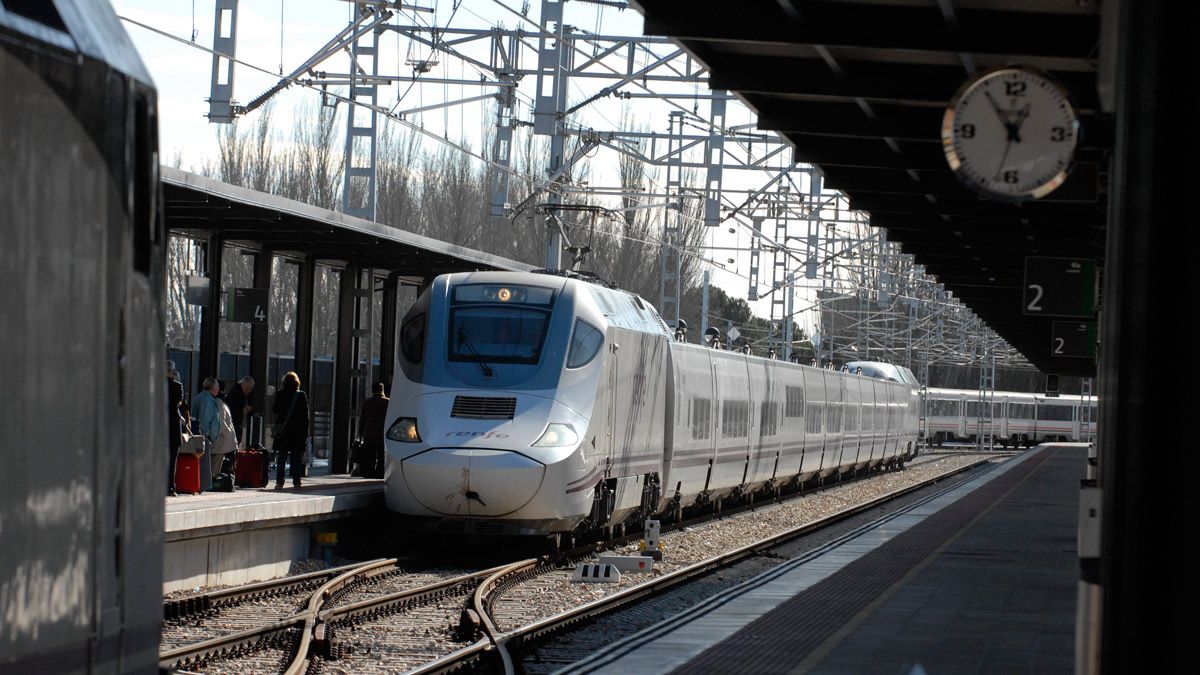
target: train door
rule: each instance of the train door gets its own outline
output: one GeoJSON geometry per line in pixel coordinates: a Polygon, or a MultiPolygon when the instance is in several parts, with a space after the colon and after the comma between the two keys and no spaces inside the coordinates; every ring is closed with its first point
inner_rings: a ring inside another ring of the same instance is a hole
{"type": "Polygon", "coordinates": [[[864,428],[869,429],[871,448],[871,465],[877,464],[878,460],[883,460],[884,451],[884,436],[880,426],[880,406],[884,404],[884,395],[886,395],[886,388],[881,380],[871,380],[869,393],[870,397],[870,402],[864,406],[864,428]]]}
{"type": "Polygon", "coordinates": [[[805,418],[804,414],[805,396],[804,380],[807,369],[791,365],[781,365],[776,369],[783,392],[784,403],[780,423],[780,461],[777,476],[782,477],[800,474],[803,470],[803,456],[805,444],[805,418]]]}
{"type": "Polygon", "coordinates": [[[615,447],[618,443],[619,431],[617,423],[619,393],[620,379],[620,348],[618,331],[614,328],[609,331],[607,343],[605,347],[609,350],[607,375],[608,379],[606,395],[607,399],[605,407],[606,418],[605,423],[605,442],[597,460],[605,478],[609,475],[616,452],[615,447]]]}
{"type": "Polygon", "coordinates": [[[871,435],[870,433],[870,441],[872,465],[878,464],[886,457],[888,449],[887,442],[887,436],[889,388],[886,382],[879,380],[872,380],[870,387],[871,402],[869,406],[871,435]]]}
{"type": "Polygon", "coordinates": [[[825,407],[826,417],[825,423],[827,456],[830,460],[824,468],[834,472],[838,471],[843,465],[844,438],[841,421],[844,402],[845,377],[841,372],[829,371],[826,380],[826,403],[825,407]]]}
{"type": "Polygon", "coordinates": [[[776,477],[780,461],[780,446],[782,415],[780,400],[783,386],[780,380],[781,364],[767,359],[755,359],[750,368],[759,372],[760,383],[758,389],[761,395],[757,412],[753,417],[758,421],[757,433],[754,437],[756,446],[753,451],[756,458],[752,474],[754,482],[766,481],[776,477]]]}
{"type": "Polygon", "coordinates": [[[866,378],[855,376],[846,378],[845,401],[843,408],[844,450],[846,457],[846,462],[857,469],[866,466],[868,459],[868,452],[864,451],[862,438],[861,423],[861,416],[863,404],[863,391],[866,378]]]}
{"type": "Polygon", "coordinates": [[[823,425],[826,369],[813,369],[805,373],[805,394],[806,398],[805,411],[805,423],[806,427],[804,455],[802,459],[802,473],[812,476],[823,473],[825,464],[825,447],[823,425]]]}
{"type": "Polygon", "coordinates": [[[748,402],[747,388],[744,379],[744,365],[736,363],[734,354],[719,351],[713,353],[715,390],[714,395],[714,415],[719,420],[715,428],[716,454],[711,480],[713,489],[727,489],[741,484],[746,472],[748,432],[746,427],[748,402]]]}
{"type": "MultiPolygon", "coordinates": [[[[998,409],[999,413],[999,427],[998,436],[994,433],[992,438],[1009,439],[1009,402],[1006,398],[996,401],[994,410],[998,409]]],[[[995,417],[993,417],[993,430],[996,426],[995,417]]],[[[1004,442],[1007,443],[1006,439],[1004,442]]]]}
{"type": "Polygon", "coordinates": [[[1081,431],[1082,407],[1080,403],[1076,403],[1072,408],[1072,441],[1078,441],[1082,438],[1081,431]]]}
{"type": "Polygon", "coordinates": [[[956,435],[959,439],[967,437],[967,416],[968,418],[967,402],[965,396],[960,394],[957,399],[955,407],[958,427],[956,435]]]}
{"type": "Polygon", "coordinates": [[[740,486],[754,481],[754,475],[761,449],[760,443],[761,425],[758,413],[760,405],[765,399],[761,388],[766,386],[765,379],[756,386],[755,378],[751,377],[752,361],[757,360],[742,356],[735,361],[738,376],[745,381],[743,389],[747,397],[745,409],[744,434],[744,461],[740,486]]]}

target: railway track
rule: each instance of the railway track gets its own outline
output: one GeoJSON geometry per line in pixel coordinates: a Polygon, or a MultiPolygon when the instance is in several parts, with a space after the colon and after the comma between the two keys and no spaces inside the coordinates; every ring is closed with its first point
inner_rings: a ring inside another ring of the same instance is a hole
{"type": "MultiPolygon", "coordinates": [[[[579,548],[565,559],[531,558],[479,571],[455,574],[402,572],[395,559],[379,560],[306,575],[173,601],[175,610],[182,618],[201,617],[233,607],[253,607],[258,598],[284,598],[295,611],[283,617],[271,615],[263,624],[218,635],[198,643],[164,650],[160,656],[162,667],[201,672],[342,673],[391,672],[439,673],[474,667],[513,669],[512,653],[587,620],[627,606],[801,536],[856,515],[995,458],[991,456],[868,500],[853,500],[830,492],[822,515],[794,527],[784,527],[755,535],[754,542],[708,555],[692,551],[664,564],[655,575],[631,576],[611,589],[569,581],[574,562],[595,552],[594,544],[579,548]]],[[[739,518],[728,511],[720,522],[735,522],[739,518]]],[[[694,523],[679,523],[674,529],[685,532],[694,523]]],[[[666,546],[671,547],[669,532],[663,537],[666,546]]],[[[742,526],[761,529],[762,522],[742,526]]]]}
{"type": "Polygon", "coordinates": [[[179,632],[182,624],[191,625],[191,640],[186,644],[171,644],[172,640],[164,639],[165,648],[160,652],[160,667],[184,672],[293,673],[307,672],[311,655],[329,654],[334,626],[372,616],[386,616],[433,603],[456,593],[463,596],[496,568],[465,574],[427,572],[411,573],[401,569],[396,559],[380,559],[319,572],[168,601],[177,617],[167,622],[179,632]],[[235,618],[253,614],[252,626],[240,627],[227,610],[241,608],[235,618]],[[269,600],[283,601],[272,605],[262,601],[269,600]]]}
{"type": "Polygon", "coordinates": [[[763,536],[752,543],[713,555],[697,562],[681,566],[658,576],[652,576],[568,609],[542,616],[521,609],[529,596],[542,594],[540,590],[562,584],[562,571],[534,560],[516,563],[498,571],[476,589],[472,605],[493,618],[481,627],[495,653],[487,655],[507,673],[514,672],[515,654],[556,634],[597,617],[627,606],[752,556],[759,555],[778,545],[857,515],[987,462],[987,457],[976,462],[920,482],[891,491],[876,498],[849,505],[812,521],[763,536]],[[553,575],[560,576],[559,580],[548,580],[553,575]]]}
{"type": "Polygon", "coordinates": [[[310,594],[324,583],[345,572],[360,567],[362,563],[349,565],[267,581],[165,600],[163,611],[164,619],[160,650],[165,652],[229,634],[264,626],[288,618],[303,610],[310,594]]]}

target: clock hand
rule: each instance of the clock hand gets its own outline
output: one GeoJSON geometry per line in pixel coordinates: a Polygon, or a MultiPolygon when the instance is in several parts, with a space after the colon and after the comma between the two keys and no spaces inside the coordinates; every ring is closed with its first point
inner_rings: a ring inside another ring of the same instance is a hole
{"type": "Polygon", "coordinates": [[[1008,139],[1011,141],[1016,139],[1018,130],[1016,126],[1005,111],[1001,109],[999,105],[992,96],[990,91],[985,91],[985,96],[1000,119],[1008,134],[1008,139]]]}
{"type": "Polygon", "coordinates": [[[1016,120],[1013,125],[1013,129],[1010,130],[1010,138],[1016,142],[1021,142],[1019,131],[1028,117],[1031,111],[1031,104],[1027,103],[1019,112],[1016,120]]]}
{"type": "Polygon", "coordinates": [[[1001,173],[1005,165],[1006,160],[1014,142],[1011,136],[1007,143],[994,176],[994,180],[999,180],[1001,176],[1001,173]]]}

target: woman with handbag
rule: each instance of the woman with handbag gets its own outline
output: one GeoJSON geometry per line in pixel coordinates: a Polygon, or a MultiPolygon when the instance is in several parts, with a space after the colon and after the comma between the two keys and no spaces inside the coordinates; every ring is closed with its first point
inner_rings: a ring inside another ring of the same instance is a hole
{"type": "Polygon", "coordinates": [[[300,380],[295,372],[288,372],[284,377],[273,404],[275,423],[272,427],[273,447],[276,455],[277,469],[277,479],[275,489],[283,489],[285,462],[290,461],[293,488],[301,488],[301,478],[303,474],[303,458],[309,425],[307,396],[300,388],[300,380]]]}

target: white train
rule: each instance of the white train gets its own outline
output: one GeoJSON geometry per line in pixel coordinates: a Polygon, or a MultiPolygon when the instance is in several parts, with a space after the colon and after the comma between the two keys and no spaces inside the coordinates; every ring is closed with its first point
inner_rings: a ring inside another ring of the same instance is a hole
{"type": "Polygon", "coordinates": [[[925,436],[929,441],[939,445],[947,441],[974,441],[982,431],[985,436],[990,435],[1003,445],[1029,445],[1046,441],[1082,441],[1095,437],[1098,401],[1093,397],[1086,398],[1076,395],[1050,397],[1040,394],[996,391],[987,402],[981,402],[979,390],[929,388],[925,395],[925,436]],[[992,409],[989,417],[986,407],[990,402],[992,409]]]}
{"type": "Polygon", "coordinates": [[[787,484],[868,469],[900,466],[916,452],[919,390],[911,371],[886,364],[861,362],[862,374],[835,372],[678,342],[652,306],[637,296],[575,278],[537,273],[482,272],[440,276],[423,292],[402,322],[398,361],[388,416],[386,491],[387,506],[418,525],[436,525],[450,531],[507,534],[554,534],[618,527],[627,520],[653,513],[678,513],[692,505],[776,491],[787,484]]]}

